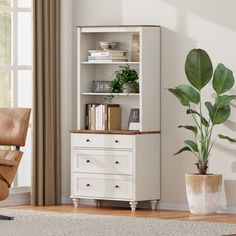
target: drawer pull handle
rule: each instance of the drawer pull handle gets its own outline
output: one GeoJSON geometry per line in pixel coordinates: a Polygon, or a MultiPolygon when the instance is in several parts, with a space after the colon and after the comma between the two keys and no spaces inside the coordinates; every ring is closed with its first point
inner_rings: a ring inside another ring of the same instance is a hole
{"type": "Polygon", "coordinates": [[[117,140],[115,140],[115,143],[119,143],[119,141],[117,140]]]}
{"type": "Polygon", "coordinates": [[[119,185],[116,185],[115,188],[119,188],[119,185]]]}
{"type": "Polygon", "coordinates": [[[86,160],[87,163],[90,163],[90,160],[86,160]]]}
{"type": "Polygon", "coordinates": [[[86,184],[87,188],[88,187],[92,186],[90,184],[86,184]]]}
{"type": "Polygon", "coordinates": [[[116,166],[117,165],[121,163],[118,161],[115,162],[116,166]]]}
{"type": "Polygon", "coordinates": [[[86,139],[86,142],[90,142],[90,140],[88,139],[86,139]]]}

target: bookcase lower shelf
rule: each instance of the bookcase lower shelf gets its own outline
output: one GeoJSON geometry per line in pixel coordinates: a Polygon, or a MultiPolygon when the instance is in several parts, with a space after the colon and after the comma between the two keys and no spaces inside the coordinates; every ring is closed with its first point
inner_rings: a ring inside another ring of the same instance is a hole
{"type": "Polygon", "coordinates": [[[89,199],[104,200],[109,200],[126,201],[130,203],[131,210],[134,212],[139,201],[150,201],[152,210],[156,209],[157,200],[160,200],[160,135],[157,131],[153,132],[127,131],[121,131],[116,133],[100,132],[96,133],[91,131],[72,131],[71,136],[71,194],[75,207],[78,207],[80,198],[89,199]]]}

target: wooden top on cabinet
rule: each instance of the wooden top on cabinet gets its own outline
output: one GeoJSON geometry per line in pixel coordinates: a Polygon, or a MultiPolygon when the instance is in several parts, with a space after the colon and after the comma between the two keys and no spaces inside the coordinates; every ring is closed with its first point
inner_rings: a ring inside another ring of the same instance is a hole
{"type": "Polygon", "coordinates": [[[76,26],[77,28],[81,27],[81,28],[85,27],[86,28],[101,27],[160,27],[160,25],[79,25],[81,26],[76,26]]]}
{"type": "Polygon", "coordinates": [[[158,134],[161,132],[159,131],[141,131],[125,130],[70,130],[71,133],[76,133],[93,134],[111,134],[128,135],[133,135],[150,134],[158,134]]]}

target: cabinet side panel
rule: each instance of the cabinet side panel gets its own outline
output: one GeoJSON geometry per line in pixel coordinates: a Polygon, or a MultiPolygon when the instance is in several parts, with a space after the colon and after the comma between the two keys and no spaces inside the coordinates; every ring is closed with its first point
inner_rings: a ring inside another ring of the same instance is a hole
{"type": "Polygon", "coordinates": [[[76,135],[72,134],[71,133],[70,139],[71,137],[71,151],[70,155],[71,171],[71,196],[74,196],[75,191],[75,187],[74,187],[75,185],[73,177],[73,170],[74,166],[73,168],[74,160],[74,155],[73,157],[74,153],[74,148],[73,141],[75,137],[74,136],[76,135]]]}
{"type": "Polygon", "coordinates": [[[140,115],[141,126],[141,130],[144,131],[156,130],[159,131],[160,129],[160,27],[145,27],[141,29],[140,46],[140,58],[141,62],[140,67],[140,89],[141,93],[140,100],[140,109],[141,117],[140,115]]]}
{"type": "Polygon", "coordinates": [[[146,135],[137,135],[135,141],[135,170],[134,172],[135,176],[135,180],[136,186],[134,200],[138,201],[160,199],[160,134],[150,134],[146,135]]]}
{"type": "Polygon", "coordinates": [[[95,47],[96,38],[96,34],[85,33],[81,33],[81,29],[79,28],[78,27],[77,36],[77,85],[78,83],[77,91],[77,104],[78,102],[77,109],[77,128],[80,129],[85,129],[85,104],[93,102],[93,97],[87,97],[82,95],[82,92],[89,92],[91,91],[92,83],[95,77],[95,66],[93,65],[80,64],[82,63],[80,62],[87,61],[88,55],[88,50],[94,49],[95,47]]]}
{"type": "Polygon", "coordinates": [[[81,89],[81,57],[80,58],[81,52],[81,30],[79,27],[77,30],[77,128],[80,129],[81,127],[81,109],[81,97],[80,93],[81,89]]]}

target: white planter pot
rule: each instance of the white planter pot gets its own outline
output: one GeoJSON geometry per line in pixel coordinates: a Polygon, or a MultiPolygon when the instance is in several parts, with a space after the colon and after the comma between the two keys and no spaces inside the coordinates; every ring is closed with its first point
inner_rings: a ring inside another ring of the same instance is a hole
{"type": "Polygon", "coordinates": [[[214,214],[216,213],[218,208],[221,189],[222,181],[222,175],[208,175],[190,174],[186,174],[185,177],[186,188],[187,198],[191,214],[196,214],[203,215],[210,214],[214,214]]]}
{"type": "Polygon", "coordinates": [[[129,83],[125,83],[125,85],[124,83],[122,89],[123,93],[135,93],[136,91],[134,90],[136,89],[131,86],[130,85],[129,83]]]}

